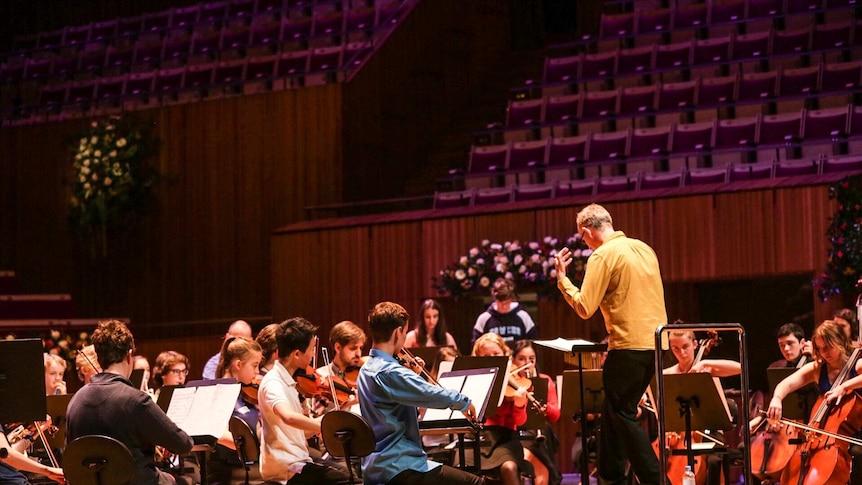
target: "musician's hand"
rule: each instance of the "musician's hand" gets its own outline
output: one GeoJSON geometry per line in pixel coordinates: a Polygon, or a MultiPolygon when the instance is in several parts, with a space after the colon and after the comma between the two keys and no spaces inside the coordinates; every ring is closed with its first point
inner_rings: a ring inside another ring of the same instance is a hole
{"type": "Polygon", "coordinates": [[[776,420],[782,418],[783,407],[782,400],[778,399],[777,397],[773,397],[770,402],[769,406],[767,410],[767,417],[772,420],[776,420]]]}
{"type": "Polygon", "coordinates": [[[414,360],[416,364],[420,367],[426,367],[426,362],[422,358],[418,356],[414,356],[414,360]]]}
{"type": "Polygon", "coordinates": [[[831,389],[824,394],[824,400],[827,402],[831,402],[834,400],[835,405],[840,404],[841,398],[848,392],[844,384],[840,384],[831,389]]]}
{"type": "Polygon", "coordinates": [[[56,395],[63,395],[67,394],[67,387],[65,381],[57,381],[51,390],[51,394],[56,395]]]}
{"type": "Polygon", "coordinates": [[[692,366],[689,371],[689,373],[706,373],[711,374],[712,368],[708,361],[700,361],[692,366]]]}
{"type": "Polygon", "coordinates": [[[50,479],[59,483],[64,484],[66,483],[63,470],[60,468],[51,467],[47,467],[43,474],[50,479]]]}
{"type": "Polygon", "coordinates": [[[462,412],[468,420],[474,423],[478,423],[478,419],[475,407],[471,402],[467,408],[467,409],[463,410],[462,412]]]}
{"type": "Polygon", "coordinates": [[[527,398],[528,388],[526,387],[520,387],[514,391],[514,402],[515,406],[520,407],[526,406],[527,402],[527,398]]]}
{"type": "Polygon", "coordinates": [[[811,341],[806,340],[802,345],[801,349],[801,353],[810,357],[814,355],[813,352],[813,346],[811,341]]]}
{"type": "Polygon", "coordinates": [[[566,277],[568,267],[572,261],[572,253],[568,247],[563,247],[556,255],[554,261],[555,268],[557,275],[557,280],[560,281],[566,277]]]}

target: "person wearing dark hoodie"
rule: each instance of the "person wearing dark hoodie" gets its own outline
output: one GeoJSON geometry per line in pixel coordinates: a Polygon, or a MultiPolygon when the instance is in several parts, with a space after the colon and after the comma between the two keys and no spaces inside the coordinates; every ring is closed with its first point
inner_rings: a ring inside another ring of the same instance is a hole
{"type": "Polygon", "coordinates": [[[500,335],[508,346],[520,340],[533,340],[537,338],[537,327],[528,313],[515,300],[515,285],[513,280],[500,277],[494,283],[491,290],[494,301],[485,312],[479,315],[473,329],[471,343],[475,342],[482,334],[493,333],[500,335]]]}

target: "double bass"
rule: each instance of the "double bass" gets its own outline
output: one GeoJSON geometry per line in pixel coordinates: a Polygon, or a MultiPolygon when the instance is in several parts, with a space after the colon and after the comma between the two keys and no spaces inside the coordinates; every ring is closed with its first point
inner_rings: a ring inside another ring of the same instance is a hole
{"type": "MultiPolygon", "coordinates": [[[[798,446],[781,475],[781,485],[842,485],[848,482],[850,474],[850,458],[848,450],[851,442],[859,444],[850,437],[856,434],[862,427],[862,401],[856,392],[849,392],[836,403],[827,402],[823,395],[818,398],[807,426],[783,420],[782,423],[802,428],[802,441],[798,446]]],[[[858,347],[853,352],[832,385],[832,391],[848,379],[862,352],[858,347]]]]}

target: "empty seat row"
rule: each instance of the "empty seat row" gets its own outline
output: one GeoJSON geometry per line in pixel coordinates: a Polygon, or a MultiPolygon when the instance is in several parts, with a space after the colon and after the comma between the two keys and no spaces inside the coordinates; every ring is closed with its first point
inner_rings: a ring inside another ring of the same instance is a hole
{"type": "Polygon", "coordinates": [[[823,173],[852,173],[862,171],[862,157],[834,157],[805,160],[731,164],[725,167],[682,169],[663,173],[641,172],[631,175],[595,177],[581,180],[558,180],[553,182],[533,184],[515,184],[502,187],[474,188],[461,191],[437,192],[434,198],[434,209],[442,209],[549,199],[561,197],[586,196],[643,190],[661,191],[670,194],[683,187],[707,185],[717,185],[750,180],[817,175],[823,173]]]}
{"type": "MultiPolygon", "coordinates": [[[[862,43],[862,32],[856,34],[857,29],[862,29],[862,21],[843,21],[800,29],[786,30],[773,29],[751,34],[725,36],[701,40],[696,39],[665,45],[655,45],[616,50],[597,54],[580,54],[563,57],[550,57],[546,59],[543,80],[540,87],[551,87],[557,85],[574,85],[591,81],[603,81],[623,77],[638,76],[703,67],[740,63],[761,62],[765,60],[795,57],[805,54],[823,53],[859,47],[856,42],[862,43]]],[[[535,89],[534,82],[522,89],[535,89]]]]}
{"type": "Polygon", "coordinates": [[[694,157],[710,157],[723,154],[731,154],[729,158],[749,160],[757,157],[758,151],[765,159],[799,158],[801,149],[782,154],[780,150],[816,146],[823,152],[831,150],[822,148],[854,138],[862,137],[862,108],[849,105],[845,107],[820,110],[802,110],[798,112],[776,115],[760,115],[755,117],[687,124],[673,124],[651,128],[643,128],[570,137],[549,138],[537,141],[509,142],[501,145],[475,146],[471,148],[467,172],[467,177],[490,176],[495,177],[502,173],[530,172],[546,168],[565,167],[579,170],[584,167],[596,167],[609,166],[625,173],[625,164],[635,161],[657,162],[657,166],[666,166],[667,158],[694,157]]]}
{"type": "Polygon", "coordinates": [[[782,68],[774,71],[743,73],[727,76],[699,78],[690,81],[674,82],[658,82],[642,86],[593,91],[564,95],[547,95],[537,99],[515,100],[509,101],[505,127],[479,133],[491,133],[499,131],[530,130],[549,126],[574,125],[590,121],[651,116],[662,113],[688,112],[785,100],[854,93],[862,88],[862,61],[840,63],[822,62],[810,67],[800,68],[782,68]]]}
{"type": "Polygon", "coordinates": [[[21,53],[51,49],[80,46],[90,43],[111,43],[114,39],[132,37],[157,32],[166,32],[172,30],[188,30],[198,26],[208,26],[233,25],[250,22],[255,17],[274,19],[285,17],[309,16],[316,13],[350,11],[376,5],[374,0],[232,0],[211,2],[146,14],[141,16],[115,19],[61,29],[18,38],[16,40],[17,52],[21,53]]]}
{"type": "Polygon", "coordinates": [[[243,84],[258,83],[265,89],[293,87],[337,81],[339,70],[349,70],[358,67],[371,52],[370,43],[356,43],[341,47],[320,48],[309,51],[293,52],[251,59],[207,64],[48,85],[42,87],[38,105],[22,107],[19,112],[5,113],[6,117],[20,117],[38,113],[57,113],[65,106],[88,109],[116,105],[125,99],[148,100],[150,96],[174,96],[181,91],[195,91],[202,94],[215,94],[206,90],[213,87],[226,88],[223,92],[228,94],[243,92],[243,84]],[[283,81],[273,88],[272,83],[277,80],[283,81]]]}
{"type": "MultiPolygon", "coordinates": [[[[687,30],[726,24],[742,24],[755,20],[775,18],[785,18],[790,16],[837,10],[843,10],[856,7],[856,2],[852,0],[731,0],[721,2],[717,1],[658,9],[641,10],[620,14],[609,15],[602,14],[598,39],[614,39],[665,32],[687,30]]],[[[592,40],[588,36],[585,41],[592,40]]]]}

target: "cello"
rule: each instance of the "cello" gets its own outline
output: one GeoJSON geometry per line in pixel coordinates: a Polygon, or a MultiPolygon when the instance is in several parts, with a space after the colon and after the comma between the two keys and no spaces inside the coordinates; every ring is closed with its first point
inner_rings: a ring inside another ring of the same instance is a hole
{"type": "MultiPolygon", "coordinates": [[[[781,420],[783,424],[789,424],[803,429],[802,436],[803,441],[797,448],[781,475],[781,485],[842,485],[848,482],[850,474],[850,458],[848,450],[850,442],[857,442],[848,437],[855,435],[862,427],[862,401],[856,392],[850,392],[842,397],[837,404],[828,403],[823,395],[818,398],[807,426],[798,425],[792,422],[781,420]]],[[[858,347],[853,352],[830,388],[834,390],[848,379],[862,352],[858,347]]]]}

